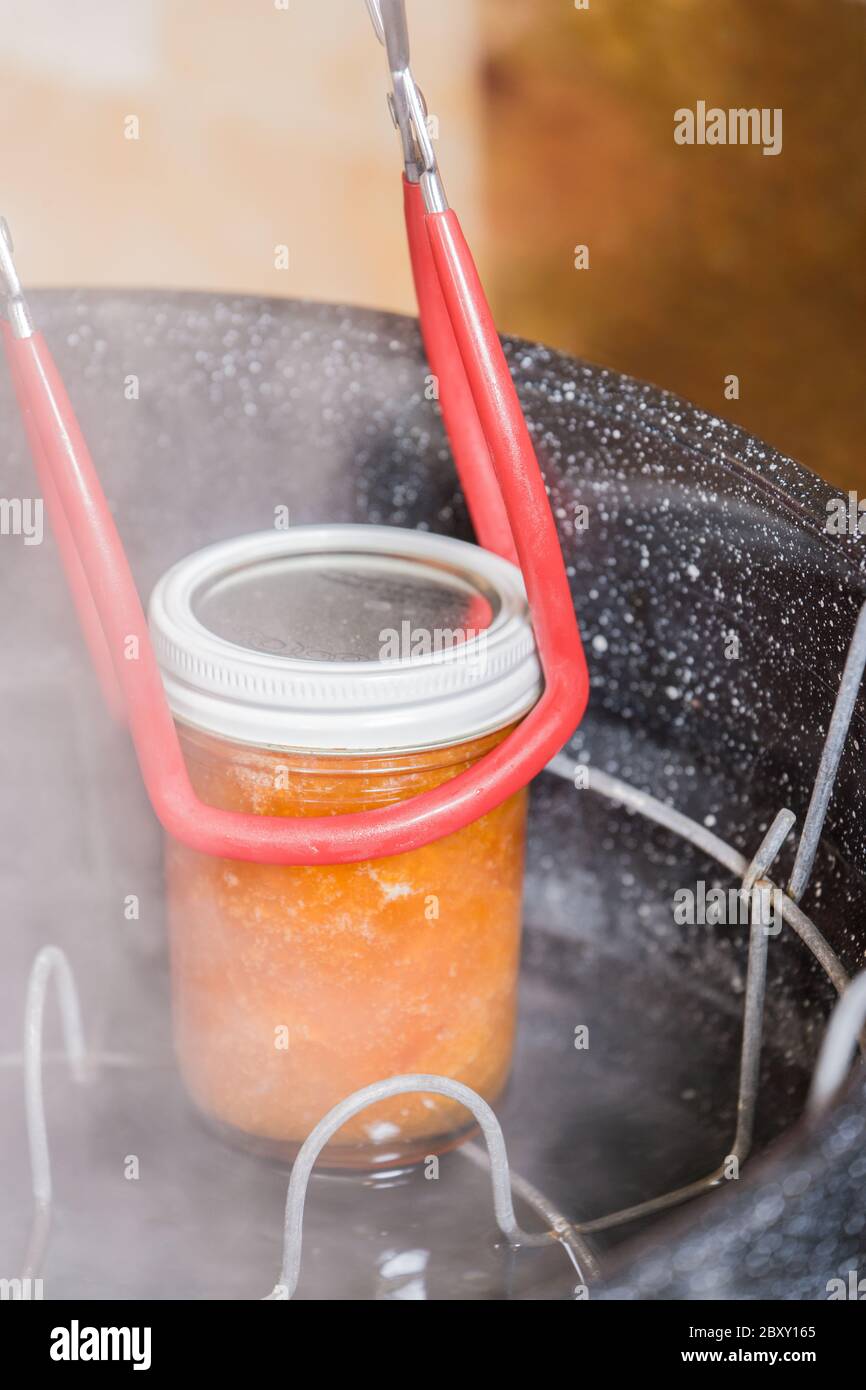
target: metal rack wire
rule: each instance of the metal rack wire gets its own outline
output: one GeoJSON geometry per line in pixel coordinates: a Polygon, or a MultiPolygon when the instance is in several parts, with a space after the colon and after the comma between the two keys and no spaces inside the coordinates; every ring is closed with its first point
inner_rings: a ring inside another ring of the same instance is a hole
{"type": "MultiPolygon", "coordinates": [[[[309,1134],[296,1159],[288,1186],[283,1229],[283,1257],[279,1280],[265,1299],[289,1300],[296,1291],[301,1269],[304,1209],[309,1180],[322,1148],[347,1120],[375,1102],[407,1092],[437,1092],[461,1103],[475,1115],[487,1148],[469,1142],[458,1151],[490,1173],[495,1218],[504,1238],[512,1247],[560,1244],[571,1262],[582,1290],[599,1275],[599,1266],[585,1236],[672,1208],[721,1185],[729,1175],[731,1158],[737,1175],[751,1148],[758,1091],[770,929],[766,909],[770,894],[782,916],[818,961],[841,997],[831,1015],[814,1072],[806,1112],[813,1120],[831,1104],[844,1083],[858,1043],[866,1025],[866,970],[851,981],[825,937],[798,905],[810,878],[866,662],[866,607],[864,603],[852,638],[786,892],[768,875],[796,820],[790,809],[779,810],[752,859],[685,814],[615,777],[560,753],[547,770],[572,781],[580,767],[586,788],[660,825],[695,846],[740,879],[740,892],[749,902],[749,945],[743,1012],[736,1127],[731,1149],[717,1168],[701,1179],[649,1200],[587,1221],[571,1221],[529,1182],[509,1169],[504,1133],[492,1109],[477,1093],[451,1078],[417,1073],[389,1078],[352,1093],[325,1115],[309,1134]],[[518,1194],[544,1223],[542,1232],[525,1232],[517,1223],[512,1195],[518,1194]]],[[[77,1083],[90,1079],[113,1059],[87,1055],[76,986],[67,958],[57,946],[46,946],[36,955],[28,984],[22,1057],[34,1212],[23,1277],[33,1279],[43,1259],[49,1231],[53,1192],[42,1087],[42,1040],[45,999],[50,980],[56,980],[62,1020],[65,1055],[77,1083]]]]}

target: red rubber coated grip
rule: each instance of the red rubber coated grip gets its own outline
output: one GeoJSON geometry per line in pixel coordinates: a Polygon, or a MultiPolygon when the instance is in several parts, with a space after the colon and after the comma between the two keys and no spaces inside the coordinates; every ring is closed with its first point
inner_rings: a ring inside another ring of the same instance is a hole
{"type": "Polygon", "coordinates": [[[582,716],[588,696],[588,674],[558,536],[532,442],[484,292],[456,215],[451,210],[426,216],[432,252],[444,298],[517,547],[518,561],[526,584],[535,635],[545,675],[546,689],[563,706],[563,743],[582,716]],[[576,716],[569,731],[564,727],[576,710],[576,716]]]}
{"type": "Polygon", "coordinates": [[[439,387],[439,404],[458,474],[478,541],[484,547],[516,564],[517,554],[487,443],[469,385],[440,283],[426,226],[426,212],[420,185],[411,182],[403,175],[404,213],[420,323],[426,355],[439,387]]]}
{"type": "Polygon", "coordinates": [[[4,323],[9,364],[37,476],[52,532],[56,540],[61,561],[85,642],[108,710],[117,722],[125,722],[125,708],[102,627],[79,556],[74,537],[70,529],[51,474],[27,394],[20,384],[19,354],[8,350],[10,342],[14,342],[9,326],[4,323]]]}
{"type": "MultiPolygon", "coordinates": [[[[5,324],[4,339],[35,458],[72,587],[98,662],[107,652],[123,701],[143,780],[156,814],[167,832],[189,847],[207,854],[257,862],[312,865],[363,861],[406,852],[461,829],[489,811],[531,780],[561,747],[582,717],[588,695],[588,675],[556,532],[543,483],[502,350],[456,217],[450,213],[427,216],[424,224],[445,307],[465,369],[465,379],[486,444],[527,587],[545,686],[541,699],[517,728],[473,767],[438,787],[389,807],[350,814],[304,818],[261,816],[217,809],[200,801],[191,786],[133,577],[86,444],[58,372],[40,334],[17,340],[5,324]]],[[[460,393],[460,376],[444,362],[448,342],[442,317],[434,306],[434,326],[426,328],[446,380],[460,393]]],[[[474,505],[490,491],[480,463],[475,470],[474,505]]],[[[425,281],[423,314],[436,304],[424,268],[426,252],[418,258],[425,281]]],[[[465,434],[477,452],[477,436],[470,418],[465,434]]]]}

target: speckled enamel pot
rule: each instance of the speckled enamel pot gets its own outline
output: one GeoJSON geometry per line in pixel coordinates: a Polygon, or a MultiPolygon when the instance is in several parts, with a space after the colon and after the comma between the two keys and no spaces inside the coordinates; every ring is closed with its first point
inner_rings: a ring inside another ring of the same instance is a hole
{"type": "MultiPolygon", "coordinates": [[[[863,540],[826,533],[828,486],[736,428],[656,389],[520,341],[505,347],[546,475],[592,668],[592,709],[572,745],[599,766],[692,814],[749,856],[778,808],[790,805],[801,823],[848,643],[865,590],[863,540]]],[[[229,1153],[193,1127],[170,1063],[158,836],[123,734],[104,720],[51,546],[0,539],[0,627],[4,639],[2,869],[6,923],[1,1048],[16,1050],[27,969],[37,946],[51,940],[67,948],[81,986],[88,1035],[101,1055],[137,1059],[122,1077],[110,1061],[86,1102],[71,1098],[61,1076],[47,1082],[60,1221],[46,1260],[53,1296],[247,1297],[268,1291],[278,1264],[284,1176],[229,1153]],[[137,1153],[153,1178],[132,1204],[117,1195],[118,1154],[137,1153]],[[123,916],[130,893],[141,903],[138,919],[123,916]],[[167,1209],[158,1246],[146,1244],[167,1209]]],[[[280,506],[297,522],[357,522],[418,527],[471,539],[436,405],[425,398],[426,369],[414,320],[338,306],[163,293],[44,293],[32,298],[88,437],[144,597],[169,564],[210,542],[270,527],[280,506]]],[[[522,1019],[517,1069],[501,1115],[513,1165],[576,1220],[642,1200],[711,1171],[732,1142],[746,931],[675,925],[670,904],[678,886],[730,880],[678,839],[548,774],[535,787],[530,835],[522,1019]],[[589,1026],[589,1052],[574,1050],[574,1028],[589,1026]]],[[[814,1130],[799,1117],[834,992],[800,942],[786,931],[772,944],[755,1156],[736,1184],[637,1231],[625,1228],[597,1243],[604,1273],[598,1298],[826,1298],[828,1280],[866,1269],[866,1090],[861,1075],[814,1130]]],[[[558,1254],[503,1275],[491,1252],[489,1196],[464,1182],[465,1163],[456,1155],[433,1193],[398,1187],[378,1194],[375,1215],[352,1206],[368,1198],[341,1187],[312,1202],[308,1217],[325,1253],[302,1278],[300,1296],[393,1297],[392,1278],[366,1247],[353,1253],[351,1231],[388,1229],[388,1251],[425,1250],[424,1297],[568,1297],[571,1282],[558,1254]]],[[[805,906],[852,973],[863,966],[866,946],[866,815],[860,699],[805,906]]],[[[0,1213],[0,1243],[23,1246],[28,1175],[18,1118],[0,1130],[4,1189],[19,1196],[0,1213]]],[[[0,418],[6,497],[32,497],[34,486],[8,380],[1,378],[0,418]]],[[[0,1070],[4,1115],[18,1117],[17,1076],[0,1070]]]]}

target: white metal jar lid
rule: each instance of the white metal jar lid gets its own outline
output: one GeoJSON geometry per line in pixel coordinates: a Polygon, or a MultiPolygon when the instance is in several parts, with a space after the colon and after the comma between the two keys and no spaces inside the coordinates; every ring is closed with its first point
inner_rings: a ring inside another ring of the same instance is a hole
{"type": "Polygon", "coordinates": [[[522,577],[517,567],[479,547],[451,538],[414,530],[346,524],[305,526],[250,535],[209,546],[177,563],[156,584],[148,611],[152,638],[172,713],[180,721],[234,741],[268,747],[338,753],[419,750],[454,744],[500,729],[525,714],[541,695],[542,681],[522,577]]]}

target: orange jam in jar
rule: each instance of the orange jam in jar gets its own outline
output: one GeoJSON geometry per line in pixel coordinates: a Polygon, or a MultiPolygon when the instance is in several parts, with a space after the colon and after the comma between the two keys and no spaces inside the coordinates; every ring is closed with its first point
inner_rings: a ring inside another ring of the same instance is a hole
{"type": "MultiPolygon", "coordinates": [[[[323,816],[380,808],[437,786],[469,767],[505,737],[540,694],[540,679],[520,572],[496,556],[449,538],[376,526],[322,526],[248,537],[211,547],[174,567],[158,584],[151,603],[151,628],[193,786],[203,802],[256,815],[323,816]]],[[[356,1089],[396,1074],[421,1072],[452,1076],[493,1102],[507,1080],[514,1036],[526,805],[525,789],[462,830],[413,851],[371,862],[304,866],[267,865],[209,857],[169,841],[166,855],[175,1041],[182,1077],[197,1108],[224,1136],[260,1152],[290,1159],[326,1111],[356,1089]]],[[[324,1166],[369,1169],[421,1160],[450,1146],[472,1127],[468,1111],[443,1096],[410,1092],[369,1107],[347,1123],[323,1151],[324,1166]]]]}

